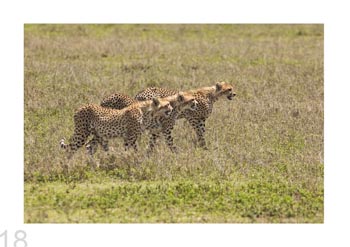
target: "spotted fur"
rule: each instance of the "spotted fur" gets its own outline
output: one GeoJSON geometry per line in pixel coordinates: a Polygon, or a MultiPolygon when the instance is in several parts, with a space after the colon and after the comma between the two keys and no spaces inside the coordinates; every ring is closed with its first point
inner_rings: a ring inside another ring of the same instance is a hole
{"type": "Polygon", "coordinates": [[[166,97],[174,95],[178,93],[180,91],[163,88],[155,87],[151,87],[149,88],[145,88],[147,89],[140,91],[137,95],[136,93],[135,99],[139,101],[143,101],[148,100],[156,95],[162,95],[160,96],[155,96],[158,97],[166,97]]]}
{"type": "Polygon", "coordinates": [[[70,140],[70,144],[65,144],[63,138],[60,142],[60,147],[68,151],[68,159],[81,147],[85,144],[89,136],[93,135],[96,143],[100,143],[103,147],[105,151],[108,151],[108,140],[115,137],[120,137],[124,139],[124,145],[126,150],[132,147],[137,151],[136,139],[141,135],[142,128],[145,123],[143,121],[145,115],[147,115],[147,119],[156,119],[162,116],[169,116],[173,108],[170,104],[170,102],[163,99],[155,99],[157,98],[143,102],[137,102],[120,110],[99,106],[101,105],[89,104],[78,109],[74,116],[74,122],[75,126],[74,133],[70,140]]]}
{"type": "MultiPolygon", "coordinates": [[[[150,152],[154,149],[157,139],[162,132],[165,136],[166,142],[169,148],[174,152],[177,150],[173,143],[173,139],[171,135],[172,130],[175,124],[175,120],[180,113],[186,110],[195,110],[198,103],[191,94],[180,92],[174,92],[174,93],[169,95],[165,95],[163,99],[169,101],[173,109],[170,116],[162,116],[156,119],[151,120],[146,116],[144,117],[144,121],[150,123],[145,126],[145,129],[149,131],[150,135],[150,142],[148,152],[150,152]]],[[[104,104],[116,109],[120,109],[124,107],[126,103],[132,101],[140,102],[136,100],[131,98],[125,98],[125,95],[119,94],[114,94],[102,100],[104,104]]],[[[91,150],[91,143],[86,147],[91,150]]],[[[94,139],[90,142],[97,143],[94,139]]],[[[151,97],[149,94],[147,97],[151,97]]]]}
{"type": "MultiPolygon", "coordinates": [[[[138,101],[134,99],[127,95],[120,93],[117,92],[104,98],[101,103],[100,105],[103,107],[113,108],[115,109],[119,109],[119,110],[131,105],[132,104],[137,102],[138,101]]],[[[154,98],[149,98],[152,99],[154,98]]]]}
{"type": "Polygon", "coordinates": [[[194,97],[190,94],[184,92],[180,92],[176,94],[162,98],[169,101],[173,105],[173,110],[169,117],[165,117],[161,116],[158,120],[159,124],[156,128],[150,128],[148,129],[150,133],[150,138],[148,152],[153,151],[157,140],[163,132],[167,145],[172,152],[177,152],[177,148],[175,147],[173,142],[173,138],[171,134],[173,129],[175,125],[176,120],[179,114],[181,114],[185,111],[193,111],[197,109],[198,103],[194,97]]]}
{"type": "MultiPolygon", "coordinates": [[[[210,116],[214,104],[219,98],[226,97],[231,101],[236,94],[232,86],[225,82],[217,82],[214,86],[201,88],[192,90],[186,92],[194,97],[198,104],[196,110],[186,110],[182,112],[175,117],[178,119],[185,118],[190,124],[195,131],[197,136],[198,142],[201,147],[206,147],[205,136],[205,123],[206,119],[210,116]]],[[[138,100],[146,100],[150,98],[157,97],[163,97],[178,93],[177,91],[163,88],[151,87],[153,88],[148,88],[138,93],[135,98],[138,100]]],[[[167,130],[172,130],[172,127],[167,126],[169,123],[165,121],[162,124],[163,133],[167,139],[172,140],[172,135],[167,130]]],[[[153,139],[157,139],[159,137],[154,135],[153,139]]],[[[156,140],[151,140],[154,142],[156,140]]]]}

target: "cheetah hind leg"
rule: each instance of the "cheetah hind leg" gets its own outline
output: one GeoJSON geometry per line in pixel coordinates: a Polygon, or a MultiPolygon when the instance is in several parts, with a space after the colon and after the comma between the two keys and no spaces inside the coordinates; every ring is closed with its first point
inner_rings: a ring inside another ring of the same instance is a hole
{"type": "Polygon", "coordinates": [[[97,163],[93,157],[97,149],[98,145],[101,145],[105,153],[109,158],[113,158],[112,154],[114,150],[113,147],[109,147],[109,143],[108,140],[103,138],[97,137],[94,136],[92,140],[88,142],[86,146],[87,152],[89,155],[90,164],[92,164],[96,166],[96,167],[100,167],[101,165],[98,161],[97,163]]]}
{"type": "Polygon", "coordinates": [[[110,149],[109,145],[108,140],[101,137],[97,135],[94,135],[92,139],[85,145],[87,153],[91,155],[95,154],[96,150],[97,150],[98,144],[100,144],[105,152],[108,152],[110,149]]]}
{"type": "Polygon", "coordinates": [[[95,160],[93,155],[95,154],[98,146],[98,142],[94,136],[93,139],[92,139],[85,145],[88,156],[88,163],[93,171],[95,171],[95,168],[100,166],[100,164],[95,160]]]}
{"type": "MultiPolygon", "coordinates": [[[[65,139],[61,139],[60,142],[60,147],[68,152],[67,159],[68,159],[68,163],[65,163],[63,166],[64,171],[67,175],[69,172],[69,168],[71,160],[72,157],[75,151],[73,150],[71,145],[67,144],[65,144],[65,139]]],[[[95,166],[99,167],[96,165],[96,163],[93,159],[92,155],[89,155],[89,159],[88,163],[89,163],[93,170],[95,170],[95,166]]],[[[92,149],[95,147],[91,147],[92,149]]]]}
{"type": "Polygon", "coordinates": [[[76,131],[70,139],[69,144],[65,144],[65,139],[61,139],[60,142],[60,147],[68,152],[68,154],[67,158],[70,159],[77,150],[84,145],[87,139],[88,135],[88,134],[84,132],[80,132],[76,131]]]}
{"type": "Polygon", "coordinates": [[[86,143],[85,147],[88,155],[91,156],[92,156],[96,153],[98,146],[99,142],[96,136],[94,136],[90,141],[86,143]]]}
{"type": "Polygon", "coordinates": [[[86,148],[89,155],[90,161],[96,165],[98,167],[101,165],[93,159],[93,155],[96,151],[99,144],[102,146],[104,151],[109,155],[109,145],[108,140],[104,138],[97,135],[94,135],[93,139],[92,139],[87,143],[86,148]]]}

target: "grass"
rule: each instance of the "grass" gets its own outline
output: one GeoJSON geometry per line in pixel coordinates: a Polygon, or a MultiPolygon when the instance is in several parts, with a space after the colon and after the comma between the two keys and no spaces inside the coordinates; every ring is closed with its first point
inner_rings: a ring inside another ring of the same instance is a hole
{"type": "Polygon", "coordinates": [[[52,25],[24,25],[25,126],[24,175],[25,182],[24,201],[24,223],[53,222],[86,223],[91,222],[162,222],[235,223],[272,222],[323,223],[323,166],[323,25],[52,25]],[[148,158],[145,152],[148,140],[145,134],[139,141],[140,153],[124,153],[121,140],[117,139],[110,142],[114,150],[107,154],[99,150],[95,156],[102,166],[94,171],[90,168],[84,149],[80,150],[69,163],[57,144],[62,137],[69,138],[73,130],[73,115],[76,108],[87,103],[99,103],[103,97],[115,92],[123,92],[132,96],[148,86],[158,86],[186,90],[210,85],[221,80],[231,82],[236,88],[237,96],[233,101],[221,100],[215,104],[212,115],[208,120],[206,138],[209,150],[196,149],[194,133],[185,121],[178,121],[174,131],[174,141],[180,150],[179,154],[171,154],[161,139],[154,155],[148,158]]]}
{"type": "Polygon", "coordinates": [[[322,207],[322,199],[315,200],[314,196],[320,197],[320,195],[295,186],[281,183],[262,183],[258,180],[243,184],[238,181],[207,181],[177,180],[179,181],[133,182],[115,183],[94,183],[64,184],[55,182],[46,184],[42,186],[34,185],[27,187],[29,193],[42,196],[29,196],[28,201],[34,208],[27,215],[28,222],[36,222],[35,219],[40,218],[42,222],[72,222],[105,223],[118,222],[122,223],[129,222],[164,222],[168,223],[185,222],[304,222],[305,217],[312,222],[317,222],[321,216],[319,211],[322,207]]]}

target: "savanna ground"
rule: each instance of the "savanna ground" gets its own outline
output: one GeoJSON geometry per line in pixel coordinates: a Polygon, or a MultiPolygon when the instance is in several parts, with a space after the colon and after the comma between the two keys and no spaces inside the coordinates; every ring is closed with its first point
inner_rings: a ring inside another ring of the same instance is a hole
{"type": "Polygon", "coordinates": [[[61,222],[80,223],[159,222],[235,223],[271,222],[322,223],[324,218],[323,105],[323,42],[324,38],[323,25],[24,25],[24,87],[25,91],[24,162],[24,223],[42,222],[46,223],[61,222]],[[206,138],[209,150],[196,148],[194,132],[185,121],[179,120],[174,131],[175,143],[181,151],[177,154],[170,153],[162,138],[155,153],[149,157],[145,156],[148,136],[144,134],[139,142],[139,153],[124,152],[121,138],[110,142],[114,150],[106,154],[100,149],[95,156],[101,166],[95,170],[91,169],[84,147],[68,162],[64,151],[59,148],[59,140],[64,137],[68,140],[73,131],[73,114],[76,109],[85,103],[99,103],[103,97],[115,92],[122,92],[133,96],[145,87],[156,86],[185,90],[212,85],[216,81],[228,81],[236,87],[237,96],[231,101],[223,99],[216,103],[212,115],[208,120],[206,138]]]}

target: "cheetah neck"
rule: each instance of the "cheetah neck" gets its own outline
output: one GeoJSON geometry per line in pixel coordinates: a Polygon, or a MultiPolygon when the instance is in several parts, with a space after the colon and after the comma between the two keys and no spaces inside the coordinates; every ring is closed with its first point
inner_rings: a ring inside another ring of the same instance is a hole
{"type": "Polygon", "coordinates": [[[163,98],[164,100],[169,101],[172,106],[174,109],[175,111],[175,107],[176,108],[180,105],[177,99],[178,94],[176,94],[174,95],[168,96],[163,98]]]}
{"type": "Polygon", "coordinates": [[[209,87],[203,87],[198,89],[192,90],[191,90],[188,92],[194,94],[198,93],[201,94],[205,96],[212,94],[214,94],[216,90],[216,87],[215,86],[211,86],[209,87]]]}
{"type": "Polygon", "coordinates": [[[138,102],[137,105],[139,109],[140,109],[143,114],[152,112],[152,106],[151,108],[152,102],[152,100],[148,100],[146,101],[138,102]]]}
{"type": "Polygon", "coordinates": [[[141,124],[142,131],[143,131],[152,127],[150,126],[154,123],[155,119],[155,115],[151,105],[152,105],[152,100],[149,100],[145,101],[139,102],[138,101],[137,106],[142,113],[142,126],[141,124]]]}
{"type": "Polygon", "coordinates": [[[209,87],[205,87],[189,91],[191,93],[195,95],[197,94],[201,96],[202,97],[206,98],[211,102],[215,102],[217,100],[216,97],[216,86],[211,86],[209,87]]]}

